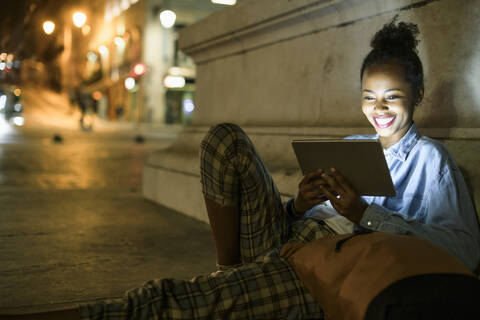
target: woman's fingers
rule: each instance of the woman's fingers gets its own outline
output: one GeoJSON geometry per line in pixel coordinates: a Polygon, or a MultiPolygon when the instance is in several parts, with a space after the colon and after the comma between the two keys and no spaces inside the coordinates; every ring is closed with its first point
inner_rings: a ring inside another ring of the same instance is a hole
{"type": "Polygon", "coordinates": [[[308,201],[315,201],[320,200],[320,202],[325,201],[325,196],[322,190],[321,189],[317,189],[319,190],[307,192],[303,194],[304,199],[308,201]]]}
{"type": "Polygon", "coordinates": [[[338,199],[339,201],[338,195],[333,193],[332,191],[325,187],[323,187],[321,188],[322,192],[332,204],[332,205],[339,202],[338,199]]]}
{"type": "Polygon", "coordinates": [[[338,195],[345,194],[345,190],[343,188],[336,179],[337,178],[333,176],[326,173],[323,173],[322,175],[322,179],[327,182],[328,185],[331,190],[338,195]]]}
{"type": "Polygon", "coordinates": [[[352,194],[356,193],[353,188],[350,184],[338,170],[334,168],[329,169],[331,170],[333,176],[338,183],[341,187],[344,190],[348,193],[352,194]]]}
{"type": "Polygon", "coordinates": [[[302,179],[299,184],[299,187],[306,184],[310,184],[311,182],[312,181],[319,178],[324,171],[321,169],[318,170],[310,172],[302,178],[302,179]]]}

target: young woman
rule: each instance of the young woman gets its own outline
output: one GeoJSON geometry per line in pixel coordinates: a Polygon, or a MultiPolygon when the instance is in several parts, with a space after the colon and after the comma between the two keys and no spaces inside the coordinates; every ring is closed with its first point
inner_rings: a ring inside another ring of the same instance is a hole
{"type": "MultiPolygon", "coordinates": [[[[371,43],[373,48],[364,61],[361,69],[362,97],[362,110],[378,134],[374,136],[354,136],[349,139],[380,139],[397,193],[397,197],[360,197],[338,170],[312,172],[301,180],[297,197],[285,203],[281,202],[280,196],[268,171],[246,134],[235,124],[222,124],[211,128],[201,145],[201,182],[217,250],[218,270],[210,275],[197,277],[189,281],[169,279],[149,281],[141,287],[127,292],[125,298],[79,306],[78,310],[67,310],[43,314],[46,318],[117,319],[205,319],[209,318],[248,319],[280,319],[323,318],[322,311],[288,264],[279,254],[282,245],[291,241],[307,242],[334,234],[323,221],[315,218],[316,206],[328,199],[337,212],[353,222],[356,227],[415,236],[426,239],[450,252],[471,269],[477,265],[479,258],[479,231],[475,212],[462,176],[450,155],[443,145],[419,134],[413,119],[414,110],[422,99],[424,91],[422,66],[416,52],[418,28],[412,24],[398,23],[393,20],[376,34],[371,43]]],[[[41,319],[42,315],[29,315],[21,319],[41,319]]]]}

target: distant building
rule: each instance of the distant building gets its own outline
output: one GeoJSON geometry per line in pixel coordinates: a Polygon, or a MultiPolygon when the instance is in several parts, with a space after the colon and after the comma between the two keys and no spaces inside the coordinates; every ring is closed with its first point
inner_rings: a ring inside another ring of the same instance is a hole
{"type": "Polygon", "coordinates": [[[195,66],[191,59],[179,51],[177,43],[178,33],[180,29],[197,21],[216,11],[224,9],[225,5],[214,4],[209,0],[177,0],[173,1],[159,0],[106,0],[90,1],[84,0],[83,5],[87,20],[81,28],[65,24],[64,35],[65,48],[61,58],[63,77],[63,86],[72,90],[79,86],[94,99],[99,116],[111,120],[116,120],[165,124],[189,124],[194,111],[195,75],[195,66]],[[175,13],[176,17],[171,27],[163,27],[160,16],[166,9],[175,13]]]}

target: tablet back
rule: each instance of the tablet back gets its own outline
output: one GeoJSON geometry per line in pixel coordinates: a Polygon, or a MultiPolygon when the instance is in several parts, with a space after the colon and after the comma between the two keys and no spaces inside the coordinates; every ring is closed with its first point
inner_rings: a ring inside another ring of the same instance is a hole
{"type": "Polygon", "coordinates": [[[321,168],[329,172],[330,168],[334,167],[341,172],[354,188],[359,195],[370,196],[394,196],[396,195],[390,174],[380,142],[377,140],[293,140],[292,145],[301,169],[304,175],[310,172],[321,168]]]}

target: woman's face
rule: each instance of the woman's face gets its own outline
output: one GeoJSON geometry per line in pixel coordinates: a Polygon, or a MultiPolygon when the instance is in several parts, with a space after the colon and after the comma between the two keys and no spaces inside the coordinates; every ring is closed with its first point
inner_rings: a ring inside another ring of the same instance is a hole
{"type": "Polygon", "coordinates": [[[378,134],[383,147],[387,148],[399,141],[408,130],[412,122],[414,107],[411,86],[405,79],[403,67],[395,63],[385,63],[383,64],[375,64],[368,67],[364,72],[362,80],[362,110],[363,112],[378,134]]]}

